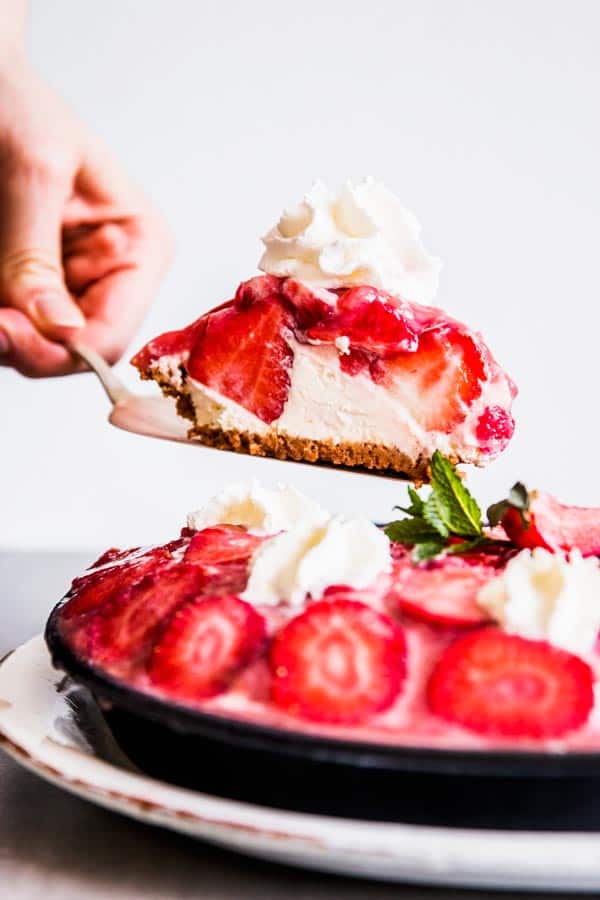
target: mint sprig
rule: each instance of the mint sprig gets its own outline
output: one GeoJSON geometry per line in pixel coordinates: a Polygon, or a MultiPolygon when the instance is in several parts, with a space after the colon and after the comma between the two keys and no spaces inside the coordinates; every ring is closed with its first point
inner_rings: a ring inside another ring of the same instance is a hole
{"type": "Polygon", "coordinates": [[[409,486],[407,490],[411,501],[410,506],[404,507],[396,506],[395,508],[405,512],[412,516],[421,517],[423,512],[424,502],[415,489],[409,486]]]}
{"type": "Polygon", "coordinates": [[[484,532],[480,507],[461,479],[452,463],[439,451],[434,452],[431,463],[431,491],[424,500],[413,488],[409,488],[410,506],[397,507],[407,514],[406,518],[388,524],[384,531],[390,539],[414,546],[413,556],[418,561],[434,558],[442,553],[461,553],[491,542],[484,532]],[[451,538],[460,538],[458,542],[452,542],[451,538]]]}
{"type": "Polygon", "coordinates": [[[477,502],[461,479],[452,463],[439,451],[434,452],[430,466],[430,493],[424,498],[414,488],[408,487],[410,505],[394,507],[405,513],[406,517],[389,523],[384,530],[391,541],[403,543],[413,547],[413,561],[418,562],[434,558],[440,555],[456,555],[481,548],[486,549],[513,547],[508,539],[492,537],[483,527],[492,528],[500,524],[509,510],[517,510],[525,527],[529,524],[529,508],[532,495],[521,482],[515,483],[506,498],[490,506],[487,511],[487,522],[483,524],[481,510],[477,502]]]}
{"type": "Polygon", "coordinates": [[[430,541],[437,541],[441,540],[439,532],[420,516],[402,519],[391,523],[386,526],[385,532],[391,541],[409,544],[419,544],[430,541]]]}

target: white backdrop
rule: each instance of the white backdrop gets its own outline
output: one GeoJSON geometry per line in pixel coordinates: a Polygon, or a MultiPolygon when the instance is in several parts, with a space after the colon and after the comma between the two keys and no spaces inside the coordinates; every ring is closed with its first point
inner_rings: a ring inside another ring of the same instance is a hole
{"type": "MultiPolygon", "coordinates": [[[[498,357],[519,383],[518,432],[510,449],[490,469],[476,472],[470,481],[485,499],[496,499],[517,477],[552,490],[570,501],[600,503],[600,482],[595,470],[599,433],[595,394],[599,353],[598,271],[600,223],[598,98],[600,94],[600,5],[593,0],[376,0],[303,0],[298,4],[267,0],[101,0],[39,0],[33,3],[30,46],[37,67],[118,154],[168,216],[180,247],[177,262],[132,349],[154,334],[182,324],[231,295],[238,281],[253,274],[260,253],[259,236],[273,223],[283,205],[296,201],[317,175],[331,182],[368,173],[381,177],[423,221],[426,247],[445,261],[438,303],[484,332],[498,357]]],[[[337,508],[385,517],[404,492],[401,485],[364,476],[335,473],[155,442],[117,432],[105,425],[106,402],[91,376],[33,382],[0,368],[0,546],[94,547],[157,540],[176,532],[185,514],[228,480],[258,476],[267,483],[288,480],[337,508]]],[[[121,372],[134,385],[135,372],[123,362],[121,372]]]]}

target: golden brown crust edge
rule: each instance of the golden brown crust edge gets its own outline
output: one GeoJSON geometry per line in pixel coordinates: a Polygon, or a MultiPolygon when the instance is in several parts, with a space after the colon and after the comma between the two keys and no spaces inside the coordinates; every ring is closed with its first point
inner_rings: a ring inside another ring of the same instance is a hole
{"type": "Polygon", "coordinates": [[[179,415],[193,423],[188,433],[189,437],[211,447],[256,456],[310,463],[332,465],[342,468],[356,468],[378,474],[390,473],[420,483],[429,481],[429,458],[423,457],[414,460],[397,448],[373,443],[324,441],[297,437],[275,432],[263,435],[237,430],[226,430],[213,426],[201,426],[196,424],[194,409],[188,396],[176,388],[158,371],[150,369],[140,374],[142,378],[156,381],[165,395],[175,399],[179,415]]]}

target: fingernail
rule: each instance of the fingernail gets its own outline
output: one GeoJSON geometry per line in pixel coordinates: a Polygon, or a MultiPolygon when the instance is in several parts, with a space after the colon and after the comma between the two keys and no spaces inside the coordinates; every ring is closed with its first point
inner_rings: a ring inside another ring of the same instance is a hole
{"type": "Polygon", "coordinates": [[[0,356],[8,354],[11,348],[10,340],[8,336],[4,330],[0,329],[0,356]]]}
{"type": "Polygon", "coordinates": [[[61,295],[47,295],[34,301],[33,308],[34,315],[41,326],[54,326],[79,328],[85,324],[84,316],[76,306],[69,304],[61,295]]]}

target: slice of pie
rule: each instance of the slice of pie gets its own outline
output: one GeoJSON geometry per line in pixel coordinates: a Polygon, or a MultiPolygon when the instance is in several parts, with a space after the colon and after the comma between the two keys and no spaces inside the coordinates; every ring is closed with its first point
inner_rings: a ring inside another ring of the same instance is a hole
{"type": "Polygon", "coordinates": [[[439,263],[423,251],[417,222],[381,185],[369,179],[333,195],[317,184],[298,208],[285,213],[265,239],[266,251],[259,265],[267,273],[242,283],[231,300],[210,311],[183,330],[166,333],[149,342],[132,360],[143,378],[155,380],[166,394],[175,397],[180,414],[191,421],[190,435],[207,445],[256,455],[397,472],[425,479],[433,452],[437,449],[454,461],[483,465],[502,452],[515,430],[510,408],[517,389],[496,361],[479,334],[428,304],[435,290],[439,263]]]}

